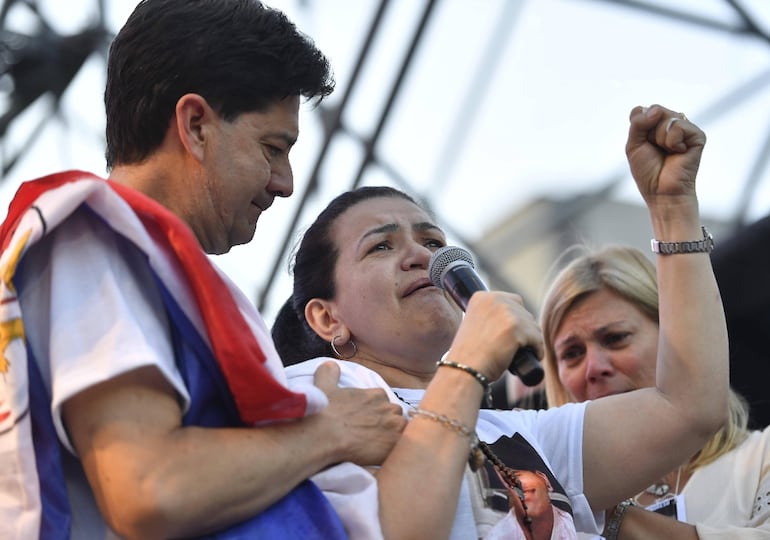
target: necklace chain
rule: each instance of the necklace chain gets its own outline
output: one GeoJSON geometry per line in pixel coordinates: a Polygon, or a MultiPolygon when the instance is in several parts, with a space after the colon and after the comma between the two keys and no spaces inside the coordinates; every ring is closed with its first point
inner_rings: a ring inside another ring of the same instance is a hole
{"type": "Polygon", "coordinates": [[[393,390],[394,395],[402,402],[405,404],[410,407],[414,407],[416,405],[415,404],[408,401],[394,391],[393,390]]]}
{"type": "Polygon", "coordinates": [[[528,509],[525,500],[523,487],[515,471],[504,464],[485,442],[479,442],[479,447],[497,472],[509,490],[517,496],[520,501],[524,513],[523,520],[524,524],[531,534],[532,520],[528,513],[528,509]]]}
{"type": "Polygon", "coordinates": [[[671,487],[669,483],[665,481],[658,482],[651,485],[641,493],[637,494],[634,498],[635,502],[639,503],[639,498],[644,494],[648,494],[655,497],[655,503],[667,497],[676,496],[679,492],[681,478],[682,466],[678,466],[674,491],[675,492],[671,493],[671,487]]]}
{"type": "MultiPolygon", "coordinates": [[[[528,513],[527,506],[525,500],[523,487],[519,479],[514,470],[504,464],[500,459],[485,442],[479,440],[479,448],[483,454],[481,461],[471,466],[474,471],[478,469],[483,461],[483,456],[488,460],[510,492],[514,493],[520,501],[524,512],[523,522],[531,534],[532,520],[528,513]]],[[[415,406],[394,391],[394,395],[402,402],[411,407],[415,406]]],[[[477,458],[472,452],[471,459],[477,458]]]]}

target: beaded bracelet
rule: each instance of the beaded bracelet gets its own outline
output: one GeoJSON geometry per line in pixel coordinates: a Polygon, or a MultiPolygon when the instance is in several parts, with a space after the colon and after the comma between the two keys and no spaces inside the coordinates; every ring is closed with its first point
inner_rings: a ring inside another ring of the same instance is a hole
{"type": "Polygon", "coordinates": [[[438,422],[471,439],[472,441],[475,436],[474,431],[458,421],[437,413],[417,407],[409,409],[408,414],[410,417],[419,416],[417,415],[424,416],[438,422]]]}
{"type": "Polygon", "coordinates": [[[479,448],[479,440],[475,432],[460,422],[441,414],[417,407],[411,407],[407,413],[409,417],[422,416],[435,421],[469,438],[471,447],[469,458],[469,463],[474,473],[483,463],[483,456],[479,448]]]}
{"type": "Polygon", "coordinates": [[[617,540],[619,531],[624,514],[630,506],[636,506],[636,503],[631,499],[626,499],[618,504],[615,508],[605,528],[605,532],[604,536],[606,540],[617,540]]]}
{"type": "Polygon", "coordinates": [[[437,367],[445,366],[461,370],[473,376],[481,385],[484,391],[484,398],[486,405],[491,407],[492,403],[492,389],[488,378],[477,370],[465,364],[454,362],[443,358],[437,362],[437,367]]]}

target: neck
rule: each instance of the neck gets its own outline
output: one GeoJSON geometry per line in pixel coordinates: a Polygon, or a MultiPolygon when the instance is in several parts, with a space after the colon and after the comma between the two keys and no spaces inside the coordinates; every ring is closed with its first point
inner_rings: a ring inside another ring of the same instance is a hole
{"type": "Polygon", "coordinates": [[[196,195],[191,193],[192,187],[201,179],[196,177],[197,171],[193,169],[188,168],[184,162],[163,159],[164,154],[151,157],[140,163],[127,165],[116,165],[109,174],[109,181],[124,185],[142,193],[158,202],[177,216],[189,226],[205,251],[212,252],[207,248],[211,244],[208,232],[205,228],[196,225],[194,217],[199,210],[195,207],[196,199],[201,199],[204,195],[200,193],[196,195]],[[174,166],[177,170],[172,172],[174,166]]]}
{"type": "Polygon", "coordinates": [[[108,176],[110,181],[132,188],[155,200],[173,211],[171,203],[175,198],[172,179],[161,170],[151,158],[142,163],[126,165],[118,165],[113,168],[108,176]]]}
{"type": "Polygon", "coordinates": [[[435,364],[423,371],[411,370],[398,367],[371,357],[363,357],[359,354],[349,360],[351,360],[372,370],[379,374],[391,388],[407,388],[426,389],[435,374],[435,364]]]}

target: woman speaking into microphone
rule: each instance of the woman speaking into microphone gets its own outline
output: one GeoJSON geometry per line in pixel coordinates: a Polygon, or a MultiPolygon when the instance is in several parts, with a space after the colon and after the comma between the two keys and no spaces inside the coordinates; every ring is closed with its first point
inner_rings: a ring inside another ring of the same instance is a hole
{"type": "MultiPolygon", "coordinates": [[[[383,388],[410,420],[392,452],[377,470],[365,470],[345,462],[313,477],[339,513],[351,538],[519,538],[531,540],[575,537],[577,531],[617,537],[622,516],[614,516],[605,527],[603,510],[639,492],[690,456],[723,424],[727,408],[728,374],[727,334],[719,295],[707,253],[673,254],[657,265],[661,318],[656,387],[545,410],[479,410],[492,382],[501,376],[521,348],[529,347],[542,358],[541,334],[537,323],[516,294],[479,289],[468,298],[465,313],[444,289],[436,286],[427,272],[432,255],[446,245],[445,235],[428,213],[403,192],[383,187],[365,187],[337,196],[308,228],[295,252],[293,293],[277,317],[272,333],[292,385],[310,384],[317,365],[332,360],[341,370],[340,385],[383,388]]],[[[626,153],[635,182],[648,208],[657,241],[686,242],[702,237],[694,182],[706,136],[698,127],[662,106],[632,109],[626,153]]]]}

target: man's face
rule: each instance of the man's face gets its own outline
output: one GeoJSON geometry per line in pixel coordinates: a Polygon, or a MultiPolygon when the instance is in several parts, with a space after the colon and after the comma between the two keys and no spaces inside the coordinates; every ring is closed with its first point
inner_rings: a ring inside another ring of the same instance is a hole
{"type": "Polygon", "coordinates": [[[552,504],[550,498],[550,484],[547,478],[542,472],[534,471],[518,470],[516,474],[520,482],[524,497],[525,504],[527,505],[528,515],[532,518],[543,515],[550,515],[552,512],[552,504]]]}
{"type": "Polygon", "coordinates": [[[277,102],[263,112],[242,113],[231,123],[220,119],[213,124],[216,134],[206,156],[205,169],[205,185],[202,200],[196,203],[200,213],[196,218],[196,232],[206,252],[218,254],[227,252],[233,246],[246,243],[253,238],[260,215],[271,206],[276,196],[287,197],[293,192],[293,176],[289,158],[289,153],[298,136],[299,97],[293,96],[277,102]]]}

